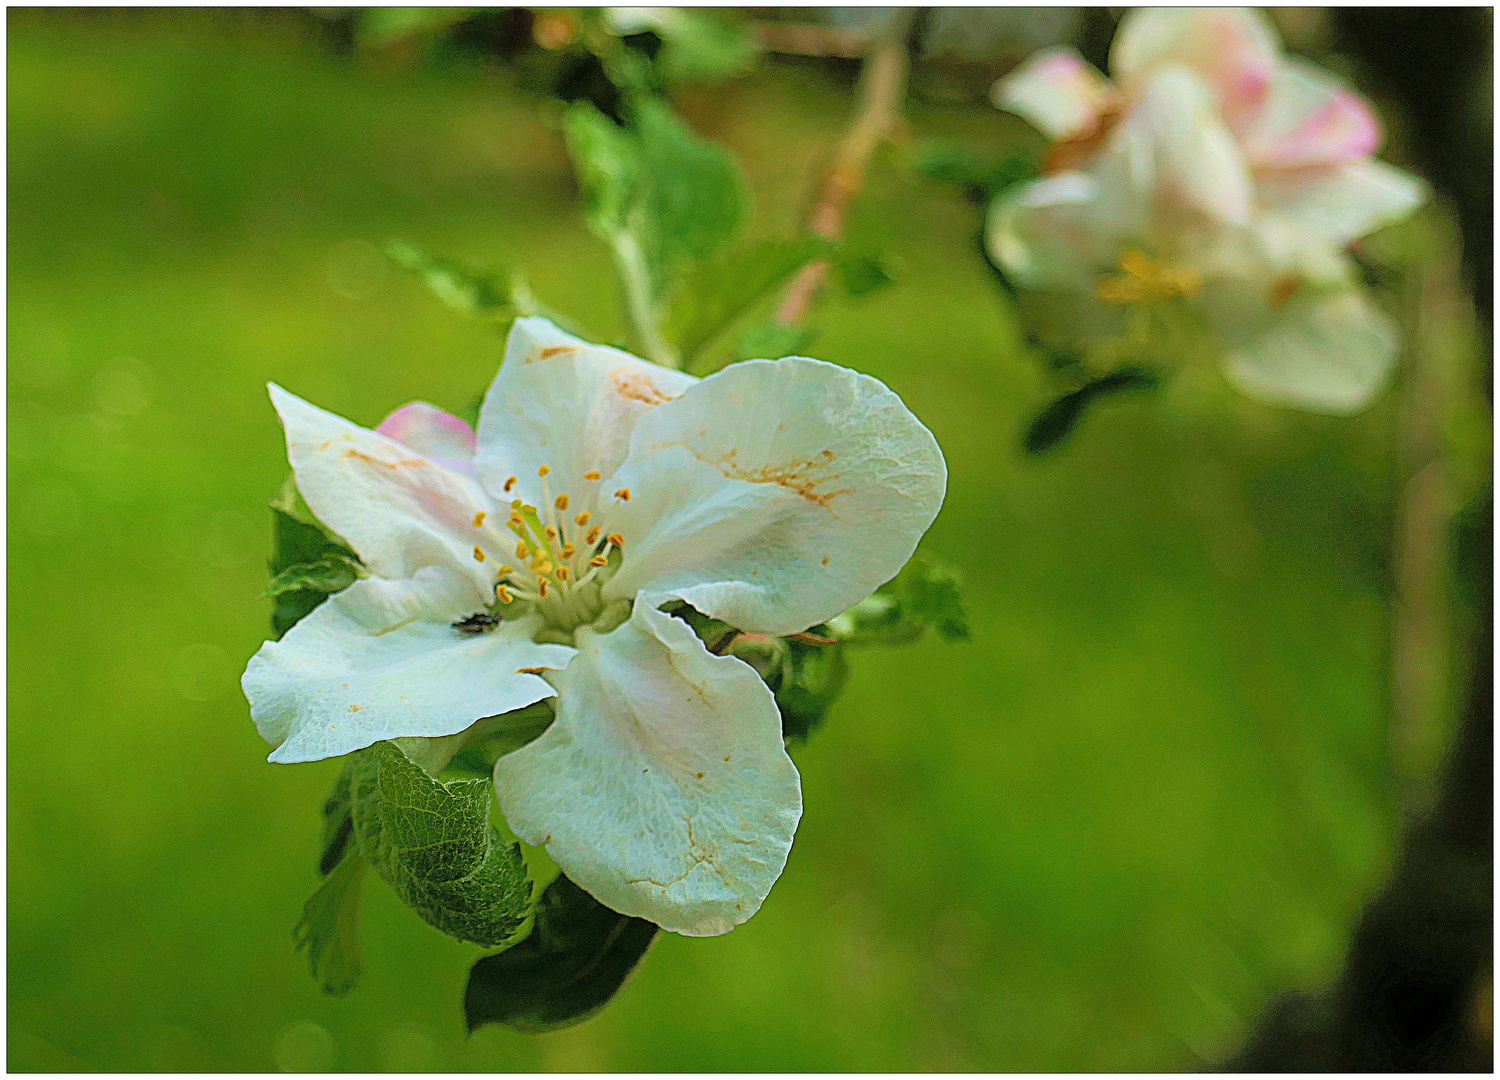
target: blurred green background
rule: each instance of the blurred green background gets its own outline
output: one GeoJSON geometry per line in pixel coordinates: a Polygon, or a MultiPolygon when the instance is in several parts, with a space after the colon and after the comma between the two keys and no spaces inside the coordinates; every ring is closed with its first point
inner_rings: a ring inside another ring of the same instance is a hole
{"type": "MultiPolygon", "coordinates": [[[[973,644],[856,656],[854,679],[824,728],[798,755],[807,809],[785,874],[755,919],[721,939],[662,938],[616,1001],[595,1020],[556,1035],[464,1034],[459,999],[475,950],[430,930],[376,884],[365,902],[366,981],[346,1000],[323,998],[291,946],[290,928],[317,882],[318,809],[338,765],[269,766],[237,681],[267,631],[265,502],[286,472],[281,434],[263,389],[267,379],[366,425],[413,397],[461,409],[494,377],[500,339],[440,308],[373,246],[399,236],[443,254],[522,263],[541,298],[610,338],[625,332],[606,251],[582,228],[567,160],[550,115],[488,63],[387,64],[334,53],[296,13],[10,11],[9,22],[9,1047],[10,1069],[1143,1070],[1201,1067],[1227,1054],[1274,991],[1322,985],[1336,969],[1358,911],[1390,866],[1398,816],[1386,730],[1397,393],[1355,420],[1296,415],[1234,398],[1209,374],[1098,408],[1062,452],[1037,461],[1019,453],[1018,431],[1042,400],[1042,381],[973,245],[978,213],[957,192],[891,173],[876,177],[871,206],[886,206],[899,283],[865,303],[833,298],[813,354],[883,378],[939,437],[952,473],[947,503],[927,543],[967,574],[973,644]]],[[[798,225],[851,106],[852,69],[768,60],[749,78],[680,99],[696,126],[733,147],[751,179],[759,234],[787,235],[798,225]]],[[[971,103],[912,102],[911,129],[998,150],[1029,137],[1019,121],[971,103]]]]}

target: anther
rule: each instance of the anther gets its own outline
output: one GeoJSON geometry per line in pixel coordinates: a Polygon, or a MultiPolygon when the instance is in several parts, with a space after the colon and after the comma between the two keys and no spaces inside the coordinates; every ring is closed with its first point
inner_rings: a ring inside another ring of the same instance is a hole
{"type": "Polygon", "coordinates": [[[557,496],[554,501],[554,505],[557,511],[562,512],[566,512],[569,507],[570,501],[570,496],[566,493],[562,493],[557,496]]]}
{"type": "Polygon", "coordinates": [[[506,578],[515,572],[515,568],[508,564],[503,564],[497,568],[497,578],[502,579],[506,578]]]}
{"type": "Polygon", "coordinates": [[[549,525],[544,528],[544,534],[549,542],[557,540],[558,533],[555,527],[549,525]]]}
{"type": "Polygon", "coordinates": [[[527,504],[523,504],[519,509],[524,514],[535,514],[537,511],[537,507],[527,504]]]}
{"type": "Polygon", "coordinates": [[[551,572],[554,566],[545,554],[540,554],[530,563],[530,568],[535,575],[542,575],[551,572]]]}
{"type": "Polygon", "coordinates": [[[583,478],[588,481],[598,481],[602,479],[602,473],[596,470],[591,470],[584,473],[583,478]]]}
{"type": "Polygon", "coordinates": [[[517,498],[512,500],[509,507],[514,511],[519,511],[523,505],[522,499],[517,498]]]}
{"type": "Polygon", "coordinates": [[[607,565],[608,559],[603,556],[594,556],[589,561],[590,566],[597,568],[607,565]]]}
{"type": "Polygon", "coordinates": [[[514,597],[511,593],[506,584],[502,582],[497,584],[495,588],[496,599],[503,604],[509,604],[514,601],[514,597]]]}
{"type": "Polygon", "coordinates": [[[524,560],[530,557],[530,549],[524,540],[518,542],[515,551],[515,557],[520,560],[524,560]]]}
{"type": "Polygon", "coordinates": [[[623,501],[627,502],[631,500],[631,493],[629,487],[623,487],[614,492],[614,497],[623,501]]]}
{"type": "Polygon", "coordinates": [[[538,476],[544,478],[548,476],[552,470],[549,465],[543,464],[538,469],[538,476]]]}
{"type": "Polygon", "coordinates": [[[557,567],[556,575],[560,581],[568,581],[571,572],[567,566],[557,567]]]}
{"type": "Polygon", "coordinates": [[[503,487],[503,493],[509,493],[519,481],[518,476],[512,475],[505,480],[503,487]]]}
{"type": "Polygon", "coordinates": [[[585,543],[589,546],[596,544],[602,531],[601,526],[594,525],[585,536],[585,543]]]}
{"type": "Polygon", "coordinates": [[[549,581],[545,578],[541,578],[538,583],[538,596],[544,599],[548,597],[549,593],[549,581]]]}
{"type": "Polygon", "coordinates": [[[625,541],[621,533],[616,532],[608,535],[606,538],[609,543],[616,547],[623,547],[625,541]]]}
{"type": "Polygon", "coordinates": [[[586,527],[591,519],[591,514],[586,511],[577,514],[574,518],[575,525],[581,528],[586,527]]]}
{"type": "Polygon", "coordinates": [[[482,548],[477,545],[473,549],[473,556],[477,562],[482,563],[486,561],[486,555],[482,548]]]}
{"type": "Polygon", "coordinates": [[[567,542],[562,545],[561,554],[563,558],[571,558],[576,552],[576,547],[572,542],[567,542]]]}
{"type": "Polygon", "coordinates": [[[473,527],[477,529],[482,527],[487,516],[486,512],[481,510],[475,513],[473,520],[473,527]]]}

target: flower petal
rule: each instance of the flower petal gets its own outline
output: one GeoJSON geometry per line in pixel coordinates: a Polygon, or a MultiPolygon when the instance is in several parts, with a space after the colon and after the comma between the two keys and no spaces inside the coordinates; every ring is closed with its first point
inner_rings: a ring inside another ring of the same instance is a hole
{"type": "Polygon", "coordinates": [[[1250,174],[1240,149],[1216,112],[1210,90],[1200,77],[1181,65],[1166,65],[1155,73],[1135,106],[1108,137],[1091,170],[1107,198],[1100,204],[1106,224],[1120,231],[1149,214],[1157,228],[1170,236],[1191,227],[1219,223],[1241,225],[1249,222],[1252,211],[1252,187],[1250,174]]]}
{"type": "Polygon", "coordinates": [[[1370,104],[1335,75],[1298,58],[1287,58],[1276,73],[1265,106],[1246,134],[1245,145],[1252,164],[1269,168],[1286,169],[1339,164],[1366,157],[1378,149],[1382,138],[1381,126],[1370,104]]]}
{"type": "Polygon", "coordinates": [[[437,737],[461,732],[481,718],[512,711],[555,694],[544,678],[517,669],[565,667],[574,651],[566,646],[532,643],[536,616],[504,623],[489,633],[466,634],[450,624],[472,612],[467,582],[446,568],[426,567],[409,580],[364,579],[331,598],[298,623],[279,641],[267,641],[251,660],[241,682],[260,734],[278,747],[269,759],[278,762],[310,761],[350,753],[381,740],[413,736],[437,737]]]}
{"type": "Polygon", "coordinates": [[[1341,247],[1386,225],[1402,220],[1428,198],[1426,185],[1415,176],[1379,161],[1366,160],[1335,167],[1262,172],[1258,187],[1264,209],[1286,216],[1313,234],[1341,247]]]}
{"type": "Polygon", "coordinates": [[[1118,244],[1114,228],[1103,227],[1099,205],[1104,195],[1094,177],[1080,172],[1063,172],[1011,190],[992,204],[986,218],[985,242],[989,252],[1016,285],[1026,289],[1076,288],[1089,290],[1098,274],[1110,267],[1118,244]]]}
{"type": "Polygon", "coordinates": [[[1124,17],[1110,50],[1110,74],[1131,98],[1140,94],[1163,66],[1175,63],[1194,69],[1212,87],[1218,110],[1230,129],[1239,133],[1253,122],[1266,99],[1282,52],[1278,34],[1266,18],[1257,11],[1240,8],[1157,8],[1131,10],[1124,17]]]}
{"type": "Polygon", "coordinates": [[[576,497],[583,472],[594,469],[609,477],[624,459],[635,423],[657,405],[675,398],[697,381],[693,377],[655,365],[614,348],[591,344],[563,332],[544,318],[517,319],[507,341],[505,360],[485,400],[480,421],[476,469],[487,487],[499,497],[508,476],[519,476],[518,495],[540,505],[539,467],[546,464],[557,474],[549,481],[552,492],[571,491],[576,497]]]}
{"type": "Polygon", "coordinates": [[[755,913],[783,869],[801,813],[800,779],[783,746],[779,713],[771,694],[754,670],[739,660],[711,655],[686,624],[639,602],[628,622],[608,634],[579,631],[579,651],[561,677],[557,719],[540,738],[496,762],[495,789],[506,820],[521,839],[544,847],[569,878],[610,908],[694,937],[723,934],[755,913]]]}
{"type": "Polygon", "coordinates": [[[741,629],[778,634],[792,633],[833,617],[869,594],[903,567],[943,503],[947,469],[935,439],[893,392],[874,378],[813,359],[743,361],[717,373],[641,420],[617,481],[634,493],[631,502],[613,507],[608,522],[626,538],[623,564],[604,590],[606,599],[649,593],[670,593],[741,629]]]}
{"type": "Polygon", "coordinates": [[[1098,125],[1103,112],[1118,97],[1109,82],[1072,47],[1062,46],[1038,52],[991,87],[991,99],[997,107],[1017,114],[1054,141],[1080,138],[1092,132],[1098,125]]]}
{"type": "Polygon", "coordinates": [[[395,439],[363,428],[310,404],[272,383],[269,391],[286,429],[288,452],[299,490],[317,517],[349,543],[375,576],[395,579],[408,578],[423,566],[440,565],[454,570],[471,583],[470,611],[492,600],[492,578],[473,558],[476,513],[494,513],[494,505],[474,479],[436,464],[395,439]]]}
{"type": "Polygon", "coordinates": [[[436,463],[452,470],[473,475],[472,459],[476,448],[476,439],[472,428],[464,421],[426,402],[416,401],[397,409],[383,420],[376,430],[409,446],[436,463]]]}

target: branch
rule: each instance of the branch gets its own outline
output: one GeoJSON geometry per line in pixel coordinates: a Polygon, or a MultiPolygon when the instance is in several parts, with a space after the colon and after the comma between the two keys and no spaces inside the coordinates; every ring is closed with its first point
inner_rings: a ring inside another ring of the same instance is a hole
{"type": "MultiPolygon", "coordinates": [[[[863,187],[869,162],[878,145],[899,127],[909,71],[908,38],[918,9],[907,8],[894,15],[888,29],[874,45],[864,63],[859,101],[851,124],[825,182],[823,192],[810,217],[809,230],[828,241],[837,241],[841,236],[849,204],[863,187]]],[[[831,264],[826,258],[811,262],[793,279],[774,318],[782,325],[794,326],[802,322],[827,278],[831,264]]]]}

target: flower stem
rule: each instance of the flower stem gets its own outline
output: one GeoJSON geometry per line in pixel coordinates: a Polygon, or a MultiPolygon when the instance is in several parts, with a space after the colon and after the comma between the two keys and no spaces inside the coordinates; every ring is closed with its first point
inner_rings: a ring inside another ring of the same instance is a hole
{"type": "Polygon", "coordinates": [[[623,229],[615,232],[612,246],[616,264],[625,292],[627,309],[633,328],[647,358],[663,366],[675,369],[682,368],[682,359],[662,334],[656,319],[656,306],[653,299],[648,268],[636,237],[631,231],[623,229]]]}

